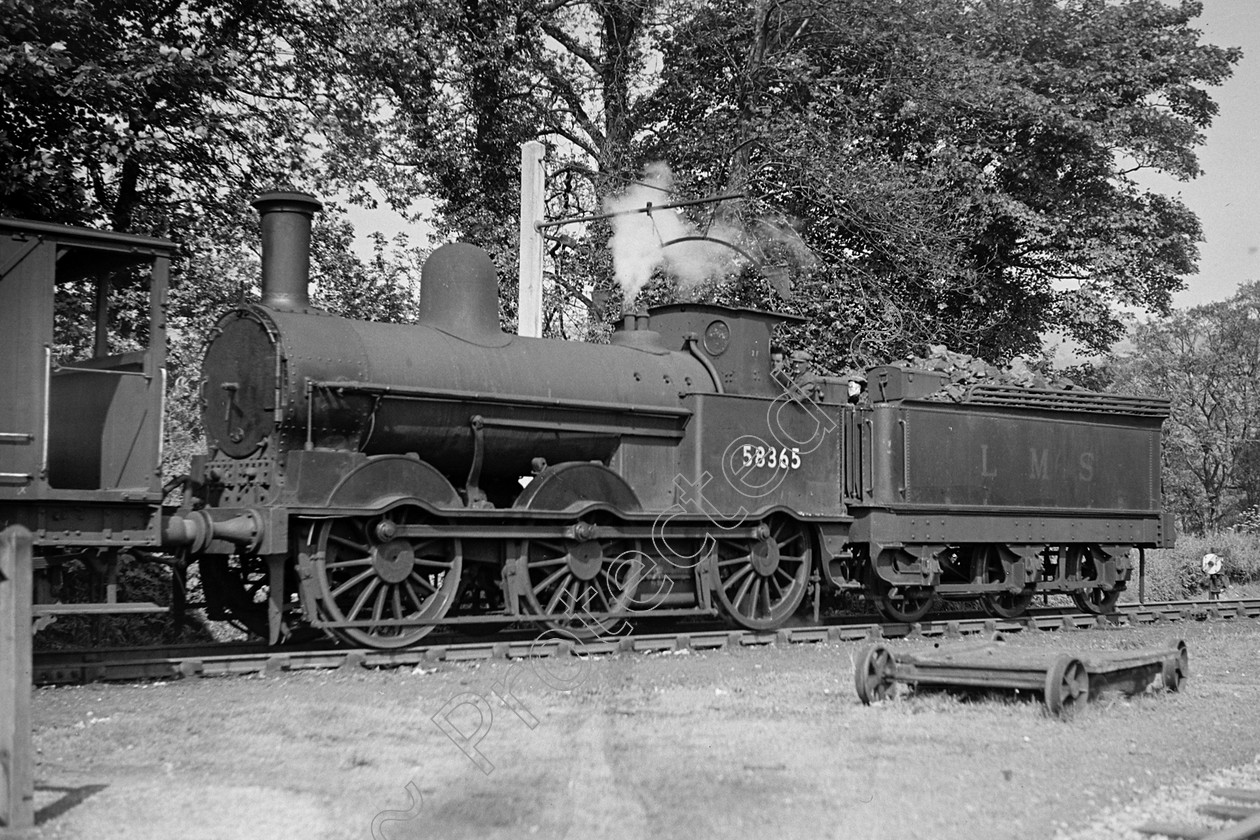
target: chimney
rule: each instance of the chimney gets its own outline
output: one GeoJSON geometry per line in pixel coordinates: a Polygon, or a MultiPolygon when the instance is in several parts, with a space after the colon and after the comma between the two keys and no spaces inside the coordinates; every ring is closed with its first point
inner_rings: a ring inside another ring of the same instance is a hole
{"type": "Polygon", "coordinates": [[[322,209],[322,204],[308,193],[276,191],[258,196],[252,203],[261,216],[262,242],[262,304],[278,310],[302,310],[310,306],[308,295],[312,217],[322,209]]]}
{"type": "Polygon", "coordinates": [[[512,336],[500,330],[497,274],[493,261],[483,249],[467,243],[450,243],[440,247],[431,254],[423,265],[417,322],[478,345],[487,346],[503,346],[512,340],[512,336]]]}

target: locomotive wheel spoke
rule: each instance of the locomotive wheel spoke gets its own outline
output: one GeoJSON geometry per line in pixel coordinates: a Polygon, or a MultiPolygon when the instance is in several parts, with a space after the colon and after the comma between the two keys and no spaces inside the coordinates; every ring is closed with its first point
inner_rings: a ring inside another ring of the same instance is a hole
{"type": "Polygon", "coordinates": [[[737,583],[747,577],[751,579],[755,574],[753,567],[746,563],[736,567],[736,571],[731,574],[730,577],[724,580],[723,585],[728,591],[735,587],[737,583]]]}
{"type": "Polygon", "coordinates": [[[373,622],[379,622],[383,614],[384,610],[385,598],[388,591],[384,588],[380,588],[377,594],[373,605],[372,618],[373,622]]]}
{"type": "Polygon", "coordinates": [[[370,546],[361,542],[336,535],[332,535],[329,539],[340,546],[365,557],[370,553],[370,546]]]}
{"type": "Polygon", "coordinates": [[[340,568],[370,566],[372,561],[368,555],[361,558],[339,561],[335,563],[327,564],[327,568],[331,569],[340,568]]]}
{"type": "Polygon", "coordinates": [[[348,580],[331,593],[333,598],[335,599],[346,593],[351,591],[365,581],[370,581],[375,574],[373,570],[369,569],[360,573],[355,577],[348,580]]]}
{"type": "Polygon", "coordinates": [[[409,589],[412,581],[427,590],[429,594],[435,594],[439,589],[423,577],[413,573],[408,579],[406,583],[409,589]]]}
{"type": "Polygon", "coordinates": [[[450,562],[434,559],[416,557],[413,564],[418,567],[423,567],[435,570],[443,573],[449,570],[451,566],[450,562]]]}
{"type": "MultiPolygon", "coordinates": [[[[313,523],[309,548],[317,563],[320,615],[334,623],[369,622],[365,627],[331,627],[330,633],[348,643],[387,649],[407,647],[432,631],[434,625],[412,623],[443,618],[456,598],[462,567],[462,547],[459,539],[427,536],[419,539],[387,539],[373,535],[393,530],[375,527],[382,517],[349,517],[313,523]]],[[[398,508],[383,516],[395,525],[420,523],[424,515],[416,508],[398,508]]]]}
{"type": "MultiPolygon", "coordinates": [[[[377,587],[379,581],[371,578],[362,589],[347,614],[348,618],[352,620],[356,619],[377,587]]],[[[365,580],[362,576],[359,580],[365,580]]],[[[333,593],[335,597],[339,593],[333,593]]]]}
{"type": "Polygon", "coordinates": [[[423,601],[417,594],[410,581],[410,580],[404,582],[402,588],[407,594],[407,596],[411,603],[414,604],[417,609],[423,609],[423,601]]]}
{"type": "Polygon", "coordinates": [[[570,574],[566,566],[552,573],[542,581],[533,587],[535,592],[543,592],[548,591],[556,582],[562,578],[567,578],[570,574]]]}
{"type": "MultiPolygon", "coordinates": [[[[571,598],[570,590],[571,578],[566,574],[562,574],[563,582],[560,586],[555,587],[549,601],[547,603],[545,609],[545,613],[554,613],[562,603],[571,598]]],[[[535,588],[534,592],[545,591],[541,585],[535,588]]]]}
{"type": "Polygon", "coordinates": [[[621,622],[615,619],[595,619],[582,616],[586,614],[615,612],[625,609],[636,593],[623,590],[613,574],[614,563],[626,553],[639,550],[639,540],[612,539],[595,542],[548,540],[526,541],[522,546],[528,578],[523,606],[545,626],[565,631],[580,640],[593,639],[616,630],[621,622]]]}
{"type": "Polygon", "coordinates": [[[717,539],[717,558],[713,566],[718,582],[716,593],[727,619],[739,626],[755,630],[775,629],[797,610],[804,596],[813,557],[808,532],[797,522],[789,517],[777,515],[768,521],[769,537],[758,540],[738,540],[722,538],[717,539]]]}
{"type": "Polygon", "coordinates": [[[739,575],[743,575],[745,579],[739,589],[732,601],[737,607],[743,603],[745,598],[756,578],[752,571],[751,567],[745,567],[738,572],[737,575],[727,582],[725,587],[728,592],[734,586],[739,575]]]}

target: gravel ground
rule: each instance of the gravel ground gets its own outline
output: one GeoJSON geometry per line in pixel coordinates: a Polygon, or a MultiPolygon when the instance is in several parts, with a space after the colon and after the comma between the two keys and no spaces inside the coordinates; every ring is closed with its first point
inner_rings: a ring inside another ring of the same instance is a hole
{"type": "MultiPolygon", "coordinates": [[[[1010,649],[1100,650],[1160,646],[1180,636],[1190,646],[1191,674],[1179,693],[1102,698],[1065,723],[1044,715],[1037,697],[1002,695],[968,697],[929,691],[866,707],[856,701],[851,664],[862,646],[848,643],[656,654],[621,654],[587,660],[444,663],[393,671],[304,672],[269,676],[39,689],[34,702],[39,840],[82,838],[302,838],[306,840],[437,838],[798,838],[1033,840],[1137,837],[1126,830],[1149,819],[1187,820],[1208,787],[1220,784],[1260,787],[1255,775],[1260,748],[1260,621],[1231,621],[1078,632],[1015,634],[1010,649]]],[[[890,642],[898,650],[924,649],[933,641],[890,642]]]]}
{"type": "Polygon", "coordinates": [[[1108,809],[1086,829],[1068,834],[1060,835],[1060,840],[1150,840],[1150,836],[1134,830],[1139,826],[1154,822],[1170,825],[1195,826],[1211,829],[1222,828],[1230,823],[1200,814],[1196,810],[1198,806],[1208,803],[1244,804],[1212,795],[1212,789],[1229,788],[1260,791],[1260,753],[1254,761],[1243,766],[1226,768],[1183,784],[1163,787],[1138,800],[1119,807],[1108,809]]]}

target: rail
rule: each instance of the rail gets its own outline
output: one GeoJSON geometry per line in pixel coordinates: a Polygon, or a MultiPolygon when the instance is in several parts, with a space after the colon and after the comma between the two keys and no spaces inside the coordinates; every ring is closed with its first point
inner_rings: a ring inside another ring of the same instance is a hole
{"type": "Polygon", "coordinates": [[[1159,835],[1187,840],[1255,840],[1260,837],[1260,791],[1229,788],[1216,788],[1210,791],[1212,796],[1242,804],[1223,804],[1209,803],[1198,806],[1197,812],[1216,819],[1238,821],[1217,830],[1208,829],[1195,826],[1167,823],[1148,823],[1134,828],[1136,832],[1148,835],[1159,835]]]}
{"type": "Polygon", "coordinates": [[[457,661],[685,650],[708,650],[752,646],[850,642],[896,638],[956,638],[985,634],[1089,629],[1120,624],[1143,626],[1166,621],[1205,619],[1229,620],[1260,618],[1260,598],[1235,601],[1195,602],[1168,602],[1121,605],[1117,614],[1107,617],[1055,609],[1014,619],[968,618],[924,621],[911,624],[866,621],[780,629],[775,631],[683,629],[673,633],[630,635],[585,642],[538,638],[536,628],[520,634],[519,638],[492,637],[481,641],[455,642],[439,639],[427,644],[399,650],[335,648],[325,644],[315,647],[266,647],[262,645],[226,645],[53,652],[36,654],[34,676],[36,685],[240,675],[348,667],[396,668],[440,661],[457,661]]]}

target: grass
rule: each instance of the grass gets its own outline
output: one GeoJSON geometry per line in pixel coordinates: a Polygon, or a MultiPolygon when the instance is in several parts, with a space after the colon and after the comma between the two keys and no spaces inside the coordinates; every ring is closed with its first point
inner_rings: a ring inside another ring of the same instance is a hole
{"type": "MultiPolygon", "coordinates": [[[[1218,554],[1223,560],[1222,574],[1231,588],[1256,589],[1260,581],[1260,533],[1223,530],[1199,536],[1179,534],[1175,548],[1147,551],[1146,596],[1148,600],[1176,600],[1199,597],[1207,593],[1209,581],[1202,568],[1202,558],[1209,553],[1218,554]]],[[[1131,590],[1137,588],[1135,579],[1130,585],[1131,590]]]]}

